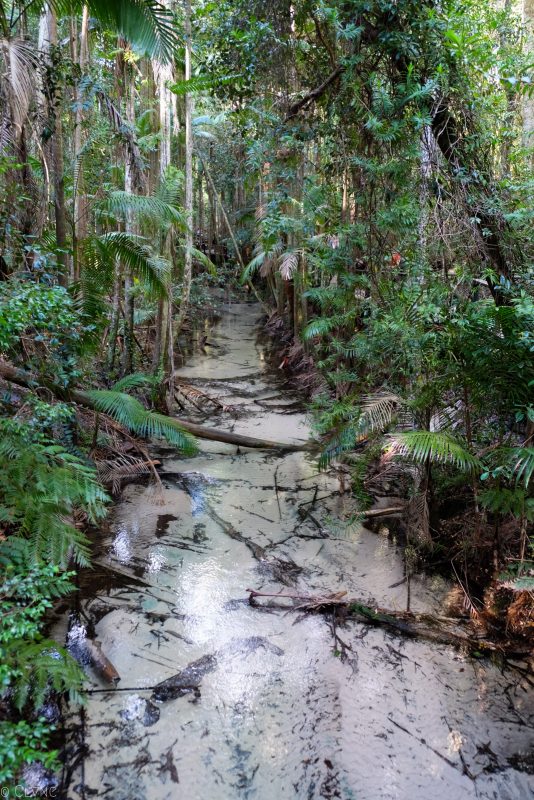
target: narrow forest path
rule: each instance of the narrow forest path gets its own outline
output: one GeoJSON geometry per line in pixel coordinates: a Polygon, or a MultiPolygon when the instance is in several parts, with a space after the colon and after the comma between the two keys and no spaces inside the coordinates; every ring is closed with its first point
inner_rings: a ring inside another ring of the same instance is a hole
{"type": "MultiPolygon", "coordinates": [[[[516,800],[532,796],[534,710],[532,689],[521,684],[517,674],[503,675],[487,662],[468,659],[448,648],[406,640],[352,623],[338,632],[348,648],[344,660],[334,655],[334,640],[327,618],[253,609],[246,602],[248,586],[275,591],[295,588],[311,593],[342,590],[392,608],[405,608],[407,592],[400,549],[386,537],[346,523],[354,509],[333,475],[318,474],[312,455],[301,452],[248,451],[238,454],[233,446],[203,441],[201,454],[184,461],[169,449],[157,450],[164,488],[159,503],[151,487],[128,485],[113,515],[111,536],[103,542],[93,570],[84,572],[79,596],[80,622],[95,625],[97,637],[122,676],[115,690],[93,679],[85,711],[67,720],[72,762],[67,766],[69,799],[104,797],[108,800],[200,800],[354,798],[358,800],[461,800],[474,797],[516,800]],[[187,669],[178,680],[154,693],[153,686],[187,669]],[[315,498],[312,514],[304,514],[305,504],[315,498]]],[[[208,424],[278,441],[305,441],[310,434],[296,397],[269,371],[258,336],[259,309],[253,304],[224,305],[222,320],[207,332],[211,345],[195,353],[178,375],[237,409],[236,416],[225,413],[208,424]]],[[[438,579],[415,579],[410,585],[413,610],[437,609],[447,587],[438,579]]]]}

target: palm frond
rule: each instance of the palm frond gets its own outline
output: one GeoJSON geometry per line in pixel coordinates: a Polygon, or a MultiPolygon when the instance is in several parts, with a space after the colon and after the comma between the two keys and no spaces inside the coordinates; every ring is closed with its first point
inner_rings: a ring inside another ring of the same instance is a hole
{"type": "Polygon", "coordinates": [[[162,257],[153,255],[145,240],[141,237],[131,233],[116,231],[102,235],[96,240],[102,253],[108,257],[119,259],[137,277],[145,281],[152,292],[159,297],[168,295],[171,264],[162,257]]]}
{"type": "Polygon", "coordinates": [[[152,473],[156,464],[160,462],[149,461],[131,456],[125,455],[120,455],[112,459],[100,460],[96,460],[95,464],[99,477],[103,484],[111,486],[114,493],[119,492],[122,484],[125,480],[137,479],[141,477],[152,473]]]}
{"type": "Polygon", "coordinates": [[[126,392],[141,387],[141,386],[154,385],[155,381],[155,377],[141,373],[133,373],[135,374],[128,375],[122,378],[113,385],[113,391],[122,392],[126,392]]]}
{"type": "Polygon", "coordinates": [[[90,390],[85,392],[98,411],[109,416],[134,433],[145,438],[161,438],[180,449],[185,455],[193,455],[196,451],[196,446],[193,437],[186,433],[174,419],[155,412],[149,411],[136,399],[122,392],[111,390],[90,390]]]}
{"type": "Polygon", "coordinates": [[[279,262],[279,271],[283,280],[291,280],[298,266],[300,251],[298,250],[290,250],[292,251],[287,251],[281,255],[279,262]]]}
{"type": "MultiPolygon", "coordinates": [[[[99,20],[102,26],[118,33],[131,44],[133,48],[142,54],[167,62],[171,61],[178,42],[176,25],[174,23],[172,11],[155,0],[87,0],[87,5],[92,16],[99,20]]],[[[83,5],[82,0],[51,0],[50,4],[60,16],[81,13],[83,5]]],[[[37,0],[36,5],[43,5],[42,0],[37,0]]]]}
{"type": "MultiPolygon", "coordinates": [[[[209,273],[211,275],[215,277],[217,274],[217,270],[216,266],[207,255],[197,248],[193,246],[189,246],[188,250],[194,260],[195,260],[205,267],[209,273]]],[[[183,245],[184,252],[186,250],[185,244],[183,245]]]]}
{"type": "Polygon", "coordinates": [[[27,118],[31,103],[36,91],[36,82],[35,77],[38,66],[38,55],[34,43],[20,38],[7,39],[0,39],[0,50],[4,64],[3,77],[3,89],[10,112],[12,122],[17,130],[21,130],[27,118]]]}
{"type": "Polygon", "coordinates": [[[389,447],[389,452],[395,455],[407,457],[418,463],[430,462],[444,464],[451,464],[462,471],[468,472],[481,468],[481,461],[467,450],[464,444],[447,433],[432,431],[409,431],[401,433],[392,434],[388,437],[390,442],[389,447]]]}
{"type": "MultiPolygon", "coordinates": [[[[202,75],[192,76],[190,79],[177,81],[169,85],[169,90],[174,94],[180,96],[187,94],[193,94],[222,86],[229,85],[241,76],[238,73],[226,76],[202,75]]],[[[197,119],[195,124],[206,124],[206,119],[197,119]]]]}
{"type": "Polygon", "coordinates": [[[373,431],[379,430],[384,431],[391,423],[402,403],[401,399],[398,395],[387,393],[362,397],[360,424],[362,433],[368,430],[373,431]]]}
{"type": "Polygon", "coordinates": [[[516,479],[518,482],[522,482],[527,489],[534,471],[534,447],[523,447],[516,450],[516,457],[518,457],[517,463],[515,464],[514,471],[516,474],[516,479]]]}
{"type": "Polygon", "coordinates": [[[303,335],[304,339],[308,340],[317,336],[321,336],[329,333],[334,329],[339,326],[339,317],[319,317],[309,323],[305,329],[303,335]]]}
{"type": "Polygon", "coordinates": [[[266,253],[262,250],[255,255],[247,265],[241,276],[241,283],[244,284],[251,280],[252,276],[258,271],[263,264],[266,257],[266,253]]]}
{"type": "Polygon", "coordinates": [[[187,229],[186,215],[172,203],[166,202],[157,196],[149,196],[133,194],[125,191],[116,190],[109,193],[105,202],[105,207],[112,212],[126,216],[130,213],[143,217],[155,220],[169,222],[183,230],[187,229]]]}

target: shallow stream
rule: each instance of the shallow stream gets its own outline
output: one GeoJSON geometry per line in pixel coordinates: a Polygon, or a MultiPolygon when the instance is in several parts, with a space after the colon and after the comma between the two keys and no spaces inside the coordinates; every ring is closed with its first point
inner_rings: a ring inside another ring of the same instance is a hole
{"type": "MultiPolygon", "coordinates": [[[[199,455],[184,460],[168,447],[153,450],[161,462],[162,492],[142,484],[127,485],[112,517],[111,534],[100,543],[94,569],[83,574],[78,608],[79,632],[94,625],[98,640],[122,677],[113,690],[93,676],[88,685],[88,705],[67,719],[70,762],[66,769],[69,799],[104,797],[110,800],[314,800],[319,797],[367,800],[462,800],[467,797],[518,800],[534,797],[534,693],[515,671],[502,672],[485,660],[471,659],[450,648],[400,637],[352,622],[334,631],[330,617],[252,608],[247,604],[247,588],[308,594],[341,591],[389,608],[406,609],[408,589],[412,610],[439,610],[447,586],[438,578],[405,579],[402,552],[392,539],[351,523],[354,505],[336,475],[320,473],[310,454],[261,450],[237,452],[235,446],[202,441],[199,455]],[[190,666],[167,698],[152,688],[190,666]]],[[[179,371],[179,377],[234,409],[209,418],[208,425],[279,441],[304,441],[310,433],[297,397],[268,366],[258,331],[259,308],[251,303],[222,306],[222,319],[206,331],[207,340],[179,371]]]]}

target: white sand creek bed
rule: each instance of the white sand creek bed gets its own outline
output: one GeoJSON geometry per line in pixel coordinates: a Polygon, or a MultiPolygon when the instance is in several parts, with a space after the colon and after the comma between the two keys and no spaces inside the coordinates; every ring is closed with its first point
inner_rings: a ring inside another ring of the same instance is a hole
{"type": "MultiPolygon", "coordinates": [[[[87,706],[66,718],[69,752],[67,797],[74,799],[100,797],[110,800],[282,800],[326,798],[365,800],[462,800],[467,797],[518,800],[534,797],[534,693],[515,671],[500,671],[488,661],[471,659],[447,647],[404,638],[352,622],[337,631],[349,649],[345,660],[338,658],[328,616],[253,609],[247,603],[246,588],[311,593],[342,590],[392,609],[407,607],[402,551],[388,538],[345,523],[355,509],[334,475],[319,474],[313,457],[303,452],[243,451],[227,444],[201,442],[199,455],[184,460],[169,448],[153,451],[160,460],[164,497],[156,504],[151,486],[127,485],[112,515],[111,534],[98,544],[95,569],[84,574],[78,600],[79,622],[90,626],[122,676],[114,690],[92,677],[88,681],[87,706]],[[200,659],[196,686],[162,702],[153,697],[152,687],[200,659]],[[316,496],[313,518],[299,516],[299,505],[316,496]],[[243,537],[241,541],[228,535],[228,524],[243,537]],[[260,561],[254,545],[265,549],[260,561]]],[[[309,437],[305,416],[294,409],[297,398],[267,366],[258,336],[259,307],[250,303],[223,306],[221,320],[207,333],[213,346],[197,352],[178,373],[181,378],[236,407],[239,413],[210,418],[208,425],[280,441],[301,441],[309,437]]],[[[425,578],[411,580],[411,609],[438,610],[446,587],[439,579],[425,578]]]]}

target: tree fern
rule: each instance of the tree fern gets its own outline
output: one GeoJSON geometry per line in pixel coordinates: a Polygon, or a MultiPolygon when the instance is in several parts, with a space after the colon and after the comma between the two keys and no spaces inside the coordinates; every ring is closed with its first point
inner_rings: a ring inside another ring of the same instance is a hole
{"type": "Polygon", "coordinates": [[[418,431],[408,431],[408,432],[392,434],[388,437],[390,441],[389,450],[394,454],[407,457],[418,463],[425,463],[429,461],[433,463],[450,464],[463,471],[469,472],[481,468],[481,463],[479,459],[468,451],[462,443],[449,434],[442,432],[418,431]]]}

